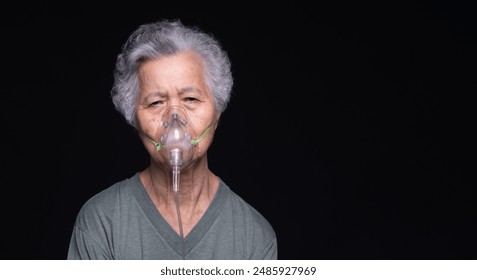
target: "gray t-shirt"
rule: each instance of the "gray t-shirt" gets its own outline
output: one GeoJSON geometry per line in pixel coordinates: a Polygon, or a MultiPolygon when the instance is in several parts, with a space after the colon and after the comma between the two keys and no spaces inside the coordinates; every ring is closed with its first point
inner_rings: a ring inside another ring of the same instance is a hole
{"type": "Polygon", "coordinates": [[[185,259],[217,259],[221,260],[270,259],[277,259],[277,241],[275,233],[269,222],[255,209],[235,193],[220,179],[218,189],[209,207],[199,221],[182,242],[180,235],[176,233],[161,215],[148,195],[141,181],[138,172],[132,177],[119,182],[100,192],[88,200],[83,206],[78,214],[74,227],[68,251],[67,259],[124,259],[128,260],[143,259],[163,259],[167,260],[182,259],[183,248],[185,253],[185,259]]]}

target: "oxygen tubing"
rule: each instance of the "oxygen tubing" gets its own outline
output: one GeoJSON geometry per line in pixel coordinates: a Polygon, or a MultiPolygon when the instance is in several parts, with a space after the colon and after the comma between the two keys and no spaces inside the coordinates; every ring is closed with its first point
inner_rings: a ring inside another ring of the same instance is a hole
{"type": "Polygon", "coordinates": [[[181,249],[182,259],[185,260],[185,242],[184,237],[182,220],[180,211],[179,200],[179,192],[180,173],[179,168],[176,164],[173,168],[173,189],[175,201],[176,210],[178,219],[179,230],[181,242],[181,249]]]}

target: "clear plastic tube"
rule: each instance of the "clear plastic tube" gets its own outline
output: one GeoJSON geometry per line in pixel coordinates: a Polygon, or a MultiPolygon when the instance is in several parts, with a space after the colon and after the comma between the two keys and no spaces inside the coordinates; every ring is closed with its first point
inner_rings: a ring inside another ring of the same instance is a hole
{"type": "Polygon", "coordinates": [[[175,199],[175,203],[178,220],[179,230],[181,241],[181,248],[182,258],[185,259],[185,242],[184,237],[182,220],[180,211],[179,200],[179,194],[180,172],[180,168],[178,165],[174,165],[173,168],[173,190],[175,199]]]}
{"type": "Polygon", "coordinates": [[[185,261],[185,243],[183,229],[182,221],[180,212],[179,201],[179,196],[178,192],[174,192],[176,209],[177,215],[178,217],[179,229],[181,241],[182,260],[183,258],[185,261]]]}
{"type": "Polygon", "coordinates": [[[173,168],[173,191],[176,193],[178,193],[179,189],[180,175],[180,170],[178,165],[174,165],[173,168]]]}

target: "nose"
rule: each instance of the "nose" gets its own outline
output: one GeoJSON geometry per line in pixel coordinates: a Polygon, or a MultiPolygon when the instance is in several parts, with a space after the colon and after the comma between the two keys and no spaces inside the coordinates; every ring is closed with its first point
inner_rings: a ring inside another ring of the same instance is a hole
{"type": "Polygon", "coordinates": [[[188,123],[186,114],[183,108],[178,106],[172,106],[168,108],[164,114],[163,119],[163,125],[167,127],[168,126],[169,126],[171,122],[176,121],[180,123],[182,125],[187,125],[187,123],[188,123]]]}
{"type": "Polygon", "coordinates": [[[176,97],[172,97],[168,99],[168,107],[179,107],[181,106],[181,102],[180,98],[176,97]]]}

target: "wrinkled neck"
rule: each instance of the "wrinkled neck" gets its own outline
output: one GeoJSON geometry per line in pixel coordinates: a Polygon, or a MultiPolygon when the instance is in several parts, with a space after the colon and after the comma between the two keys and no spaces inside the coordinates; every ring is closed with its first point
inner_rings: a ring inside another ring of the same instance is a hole
{"type": "MultiPolygon", "coordinates": [[[[186,196],[193,197],[200,193],[202,189],[206,188],[208,185],[207,178],[213,173],[208,169],[207,162],[207,157],[205,156],[196,160],[190,167],[180,170],[180,174],[178,189],[180,196],[186,196]]],[[[151,165],[142,173],[147,173],[144,179],[151,182],[151,187],[154,188],[154,193],[162,199],[169,200],[173,192],[173,184],[174,180],[173,167],[162,166],[154,161],[151,161],[151,165]]]]}

